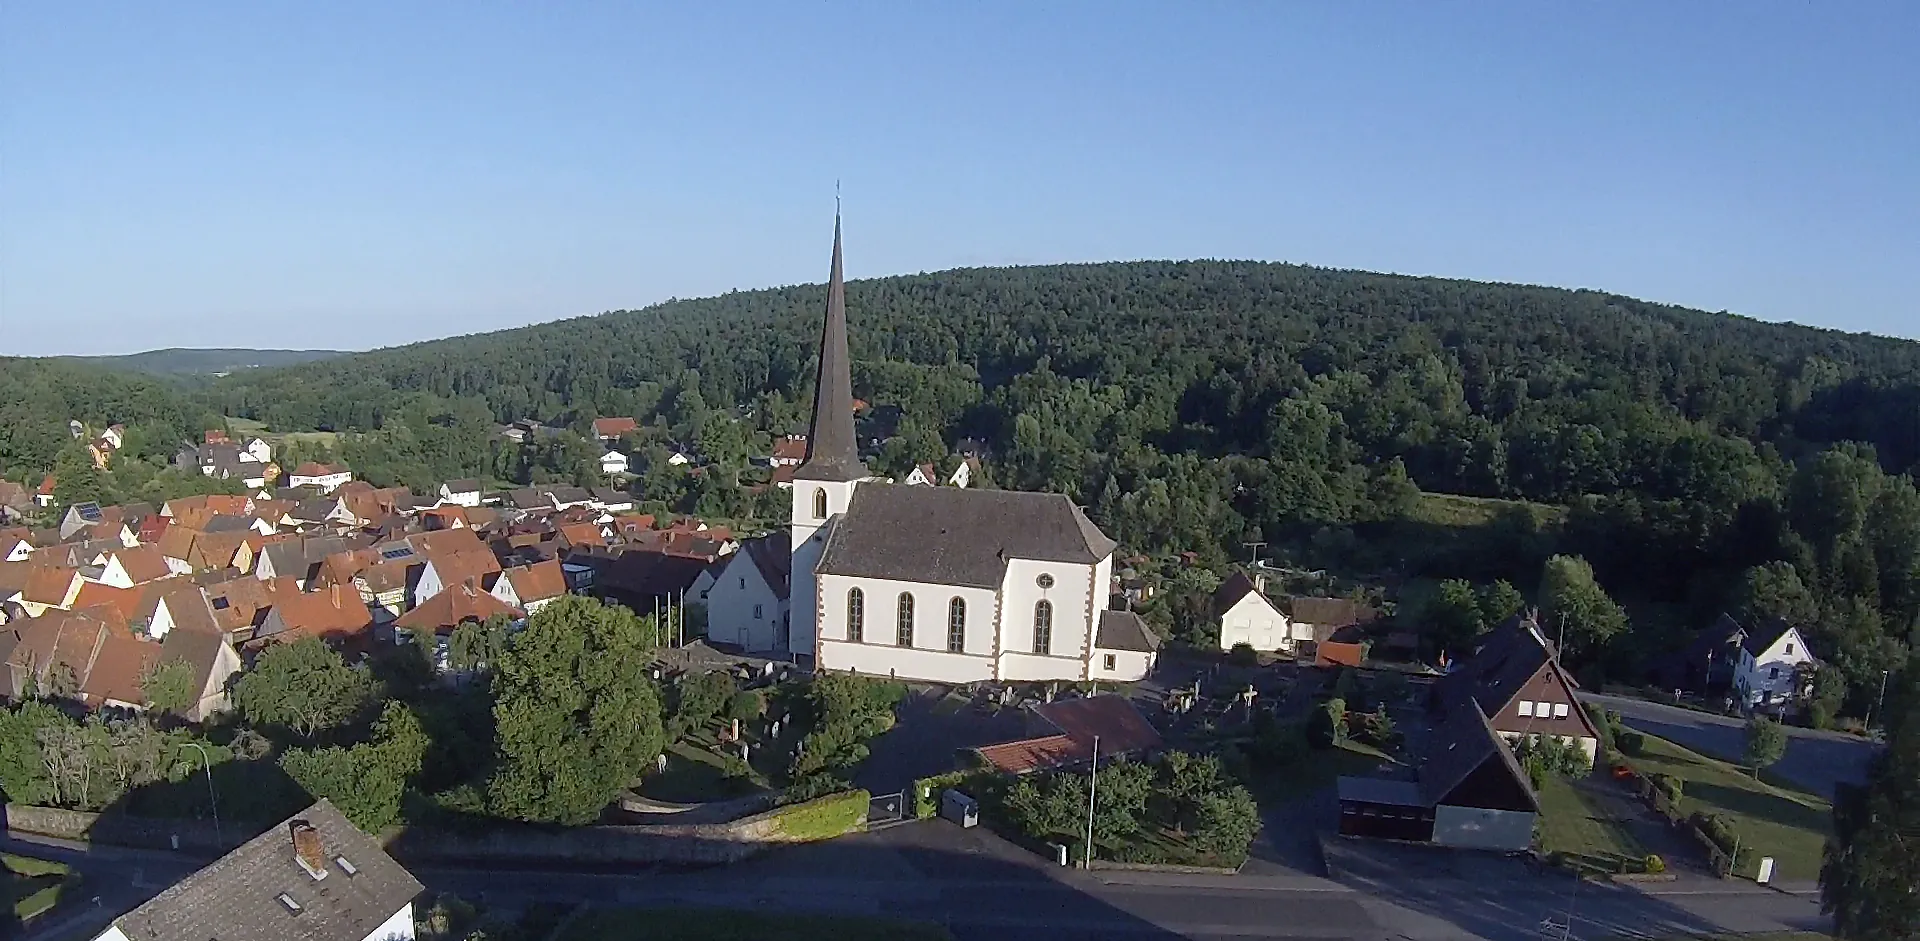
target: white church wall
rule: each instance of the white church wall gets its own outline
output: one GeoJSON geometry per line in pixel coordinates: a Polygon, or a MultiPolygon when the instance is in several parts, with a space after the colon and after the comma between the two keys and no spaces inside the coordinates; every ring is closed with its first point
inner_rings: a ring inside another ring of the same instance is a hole
{"type": "Polygon", "coordinates": [[[1029,653],[1008,652],[1001,656],[1001,679],[1005,681],[1037,681],[1056,680],[1077,681],[1082,680],[1086,665],[1084,661],[1075,657],[1055,656],[1040,656],[1029,653]]]}
{"type": "Polygon", "coordinates": [[[827,640],[847,641],[847,609],[849,588],[859,587],[864,593],[864,646],[876,646],[897,651],[897,606],[899,593],[909,590],[915,597],[915,624],[913,649],[946,654],[947,650],[948,607],[951,599],[959,596],[966,604],[965,654],[990,657],[994,650],[994,592],[988,589],[947,587],[893,580],[830,575],[820,577],[824,593],[822,637],[827,640]]]}
{"type": "Polygon", "coordinates": [[[1049,653],[1054,657],[1084,658],[1092,641],[1093,622],[1104,605],[1095,601],[1105,597],[1104,587],[1095,590],[1099,566],[1082,564],[1013,559],[1008,564],[1002,591],[1002,652],[1029,654],[1035,652],[1035,607],[1043,598],[1052,604],[1052,633],[1049,653]],[[1042,575],[1052,576],[1052,587],[1043,588],[1038,584],[1042,575]]]}
{"type": "Polygon", "coordinates": [[[821,643],[821,668],[838,671],[855,670],[862,674],[955,683],[988,681],[993,679],[993,658],[986,656],[972,656],[867,643],[859,644],[828,640],[821,643]]]}

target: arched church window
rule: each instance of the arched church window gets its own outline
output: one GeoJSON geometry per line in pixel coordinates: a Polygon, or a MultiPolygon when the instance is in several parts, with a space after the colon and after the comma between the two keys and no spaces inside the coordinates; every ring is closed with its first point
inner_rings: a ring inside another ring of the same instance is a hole
{"type": "Polygon", "coordinates": [[[814,491],[812,502],[812,511],[814,519],[825,519],[827,515],[828,498],[825,488],[819,488],[814,491]]]}
{"type": "Polygon", "coordinates": [[[853,588],[848,591],[847,602],[847,631],[848,639],[853,642],[862,642],[864,633],[864,596],[862,590],[858,588],[853,588]]]}
{"type": "Polygon", "coordinates": [[[949,609],[949,620],[947,636],[947,648],[949,652],[959,653],[964,652],[966,608],[966,602],[957,596],[950,600],[949,609]]]}
{"type": "Polygon", "coordinates": [[[1034,653],[1048,655],[1051,651],[1051,634],[1053,614],[1053,607],[1049,601],[1041,600],[1035,604],[1034,619],[1034,653]]]}
{"type": "Polygon", "coordinates": [[[897,609],[897,621],[896,644],[902,647],[912,647],[914,642],[914,599],[910,592],[903,592],[898,596],[897,609]]]}

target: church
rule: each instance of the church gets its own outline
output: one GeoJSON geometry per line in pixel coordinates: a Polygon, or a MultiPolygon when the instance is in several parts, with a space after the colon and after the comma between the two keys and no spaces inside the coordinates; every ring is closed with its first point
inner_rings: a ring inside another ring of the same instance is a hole
{"type": "Polygon", "coordinates": [[[895,484],[872,475],[857,454],[845,303],[840,225],[837,217],[810,433],[804,459],[793,473],[789,650],[803,655],[810,650],[815,668],[940,682],[1138,680],[1153,669],[1159,640],[1133,612],[1108,609],[1115,542],[1100,531],[1066,495],[895,484]]]}

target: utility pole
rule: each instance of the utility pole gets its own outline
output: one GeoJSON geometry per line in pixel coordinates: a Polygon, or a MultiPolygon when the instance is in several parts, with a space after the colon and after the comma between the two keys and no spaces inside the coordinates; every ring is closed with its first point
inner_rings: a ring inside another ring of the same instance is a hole
{"type": "Polygon", "coordinates": [[[1089,784],[1089,804],[1087,822],[1085,853],[1082,866],[1090,871],[1092,859],[1093,845],[1094,811],[1097,786],[1098,753],[1099,735],[1093,736],[1092,767],[1089,784]]]}
{"type": "Polygon", "coordinates": [[[1251,562],[1251,567],[1259,568],[1259,560],[1258,555],[1259,549],[1265,547],[1268,543],[1264,541],[1243,541],[1243,546],[1250,548],[1252,557],[1251,562]]]}

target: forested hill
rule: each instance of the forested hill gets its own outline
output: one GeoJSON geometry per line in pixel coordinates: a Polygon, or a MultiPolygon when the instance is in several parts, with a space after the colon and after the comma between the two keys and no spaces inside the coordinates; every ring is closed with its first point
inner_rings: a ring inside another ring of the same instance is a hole
{"type": "MultiPolygon", "coordinates": [[[[856,282],[848,290],[858,395],[909,406],[908,416],[950,435],[966,432],[1011,438],[1013,411],[975,405],[1023,405],[1038,389],[1080,381],[1137,418],[1080,437],[1097,449],[1116,436],[1205,455],[1267,450],[1281,401],[1325,406],[1339,416],[1343,437],[1371,457],[1402,456],[1423,487],[1554,500],[1628,483],[1629,468],[1610,466],[1686,430],[1775,445],[1785,456],[1841,439],[1872,442],[1889,470],[1920,462],[1920,343],[1750,320],[1592,292],[1328,270],[1276,264],[1144,262],[956,271],[856,282]],[[1595,432],[1561,462],[1537,453],[1546,438],[1595,432]]],[[[231,379],[222,390],[232,410],[285,428],[370,429],[405,391],[483,398],[495,419],[648,413],[693,369],[706,404],[748,403],[767,392],[803,400],[822,299],[820,285],[726,295],[389,349],[231,379]]]]}
{"type": "Polygon", "coordinates": [[[179,378],[220,376],[240,371],[298,364],[342,355],[339,351],[325,350],[236,349],[194,349],[170,348],[123,355],[58,357],[75,362],[115,370],[179,378]]]}

